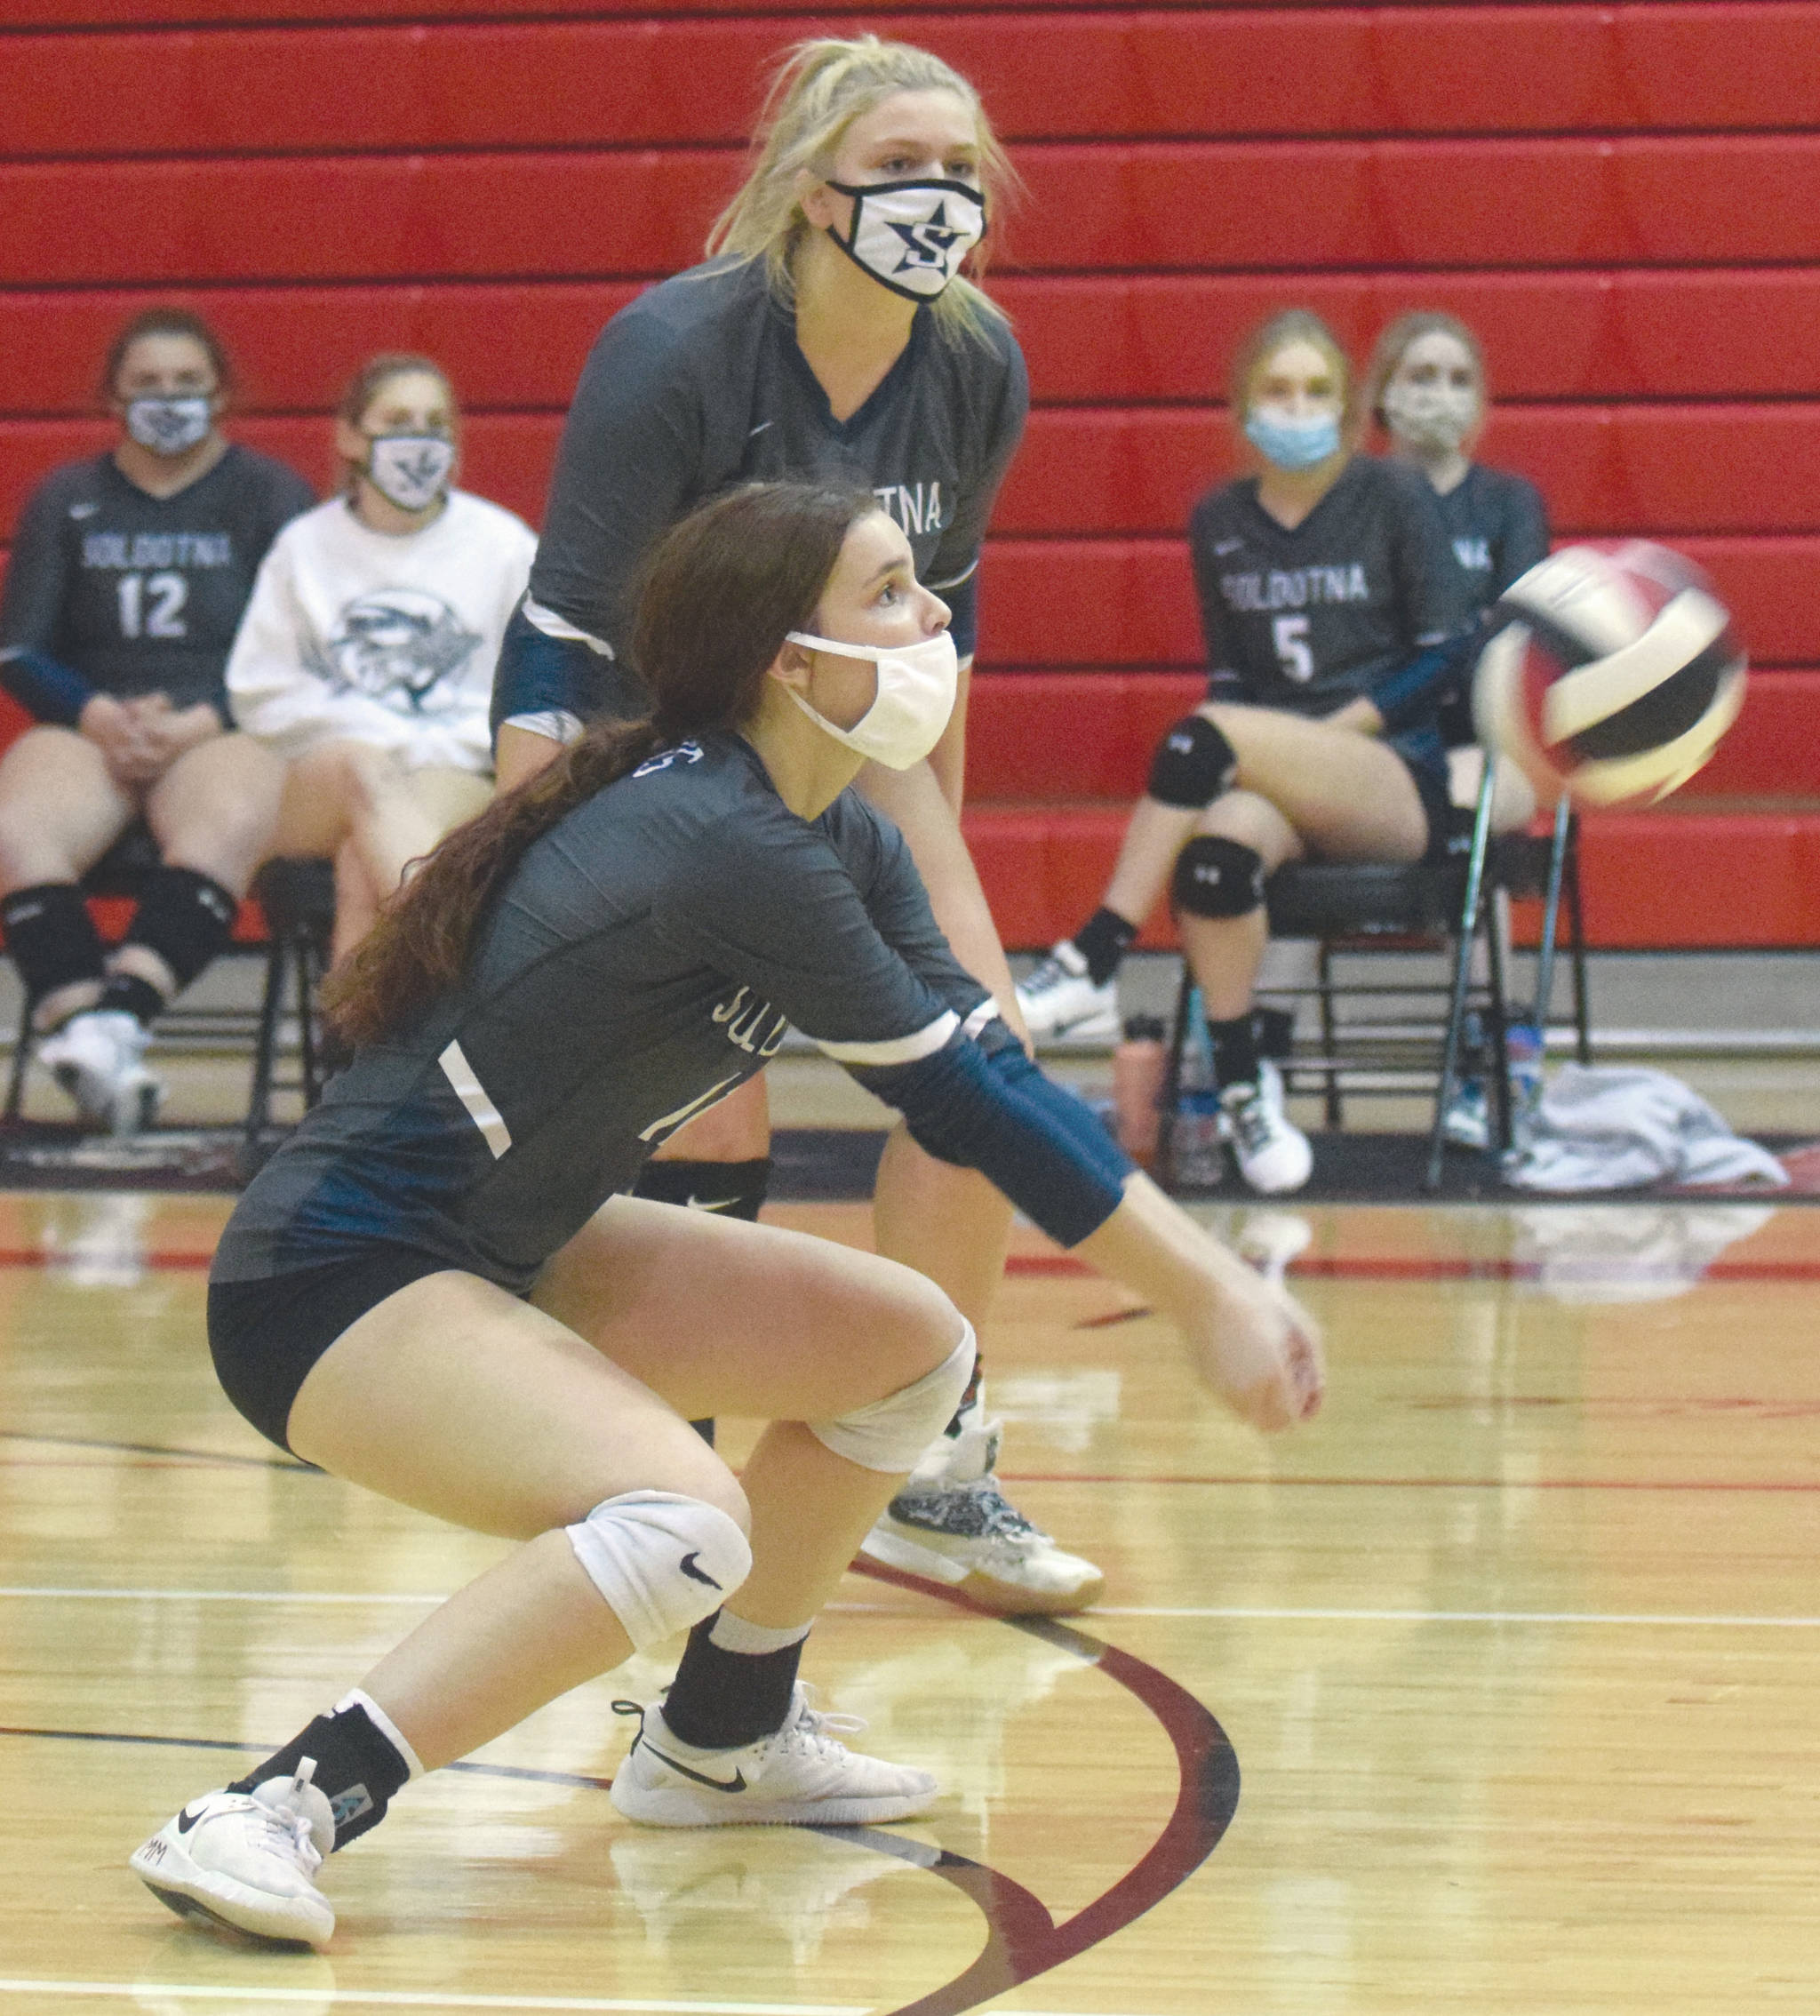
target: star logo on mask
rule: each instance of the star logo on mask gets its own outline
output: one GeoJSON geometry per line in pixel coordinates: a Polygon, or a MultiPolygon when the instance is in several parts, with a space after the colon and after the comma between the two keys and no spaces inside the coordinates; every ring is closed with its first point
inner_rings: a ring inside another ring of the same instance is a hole
{"type": "Polygon", "coordinates": [[[924,221],[909,224],[892,222],[888,227],[904,239],[906,250],[895,270],[900,272],[912,268],[944,266],[955,242],[966,234],[947,223],[945,203],[938,203],[932,215],[924,221]]]}

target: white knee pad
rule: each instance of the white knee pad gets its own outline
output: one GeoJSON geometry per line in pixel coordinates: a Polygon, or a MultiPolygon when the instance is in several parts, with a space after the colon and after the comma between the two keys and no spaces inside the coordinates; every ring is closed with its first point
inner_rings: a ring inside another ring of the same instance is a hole
{"type": "Polygon", "coordinates": [[[834,1420],[808,1423],[810,1432],[830,1451],[866,1468],[888,1473],[908,1473],[953,1416],[970,1378],[977,1352],[975,1332],[963,1317],[962,1340],[948,1358],[914,1383],[834,1420]]]}
{"type": "Polygon", "coordinates": [[[577,1559],[627,1632],[635,1649],[643,1651],[695,1624],[717,1609],[747,1577],[753,1565],[749,1543],[737,1523],[726,1513],[701,1500],[662,1491],[641,1491],[617,1495],[595,1507],[585,1520],[564,1529],[577,1559]]]}

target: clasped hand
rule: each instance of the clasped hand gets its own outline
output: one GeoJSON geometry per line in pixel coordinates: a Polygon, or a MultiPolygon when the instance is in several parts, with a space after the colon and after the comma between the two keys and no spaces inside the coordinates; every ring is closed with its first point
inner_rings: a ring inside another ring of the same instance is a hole
{"type": "Polygon", "coordinates": [[[97,693],[84,705],[79,724],[81,733],[100,748],[111,776],[120,784],[137,785],[155,781],[183,754],[221,731],[216,711],[204,701],[179,710],[165,693],[156,692],[124,700],[97,693]]]}

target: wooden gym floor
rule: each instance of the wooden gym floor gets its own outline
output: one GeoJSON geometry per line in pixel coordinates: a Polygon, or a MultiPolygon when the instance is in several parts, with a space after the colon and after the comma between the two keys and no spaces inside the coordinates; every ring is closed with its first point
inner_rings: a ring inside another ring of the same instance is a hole
{"type": "MultiPolygon", "coordinates": [[[[611,1701],[652,1692],[667,1669],[646,1660],[556,1704],[471,1763],[410,1790],[384,1828],[327,1871],[341,1925],[327,1956],[233,1950],[167,1916],[124,1868],[125,1852],[184,1797],[228,1778],[349,1685],[377,1652],[498,1549],[287,1463],[247,1429],[214,1389],[201,1336],[204,1268],[226,1205],[217,1199],[98,1195],[0,1198],[0,2016],[116,2006],[165,2015],[378,2009],[939,2015],[986,2005],[1026,2016],[1426,2016],[1437,2012],[1736,2012],[1820,2007],[1820,1211],[1712,1206],[1308,1210],[1299,1283],[1331,1338],[1330,1406],[1313,1429],[1265,1445],[1197,1393],[1161,1325],[1027,1238],[987,1338],[1014,1500],[1108,1571],[1108,1605],[1070,1628],[1018,1628],[893,1583],[852,1576],[812,1643],[807,1668],[882,1753],[937,1769],[947,1793],[928,1821],[860,1835],[634,1830],[602,1793],[628,1735],[611,1701]]],[[[864,1236],[859,1206],[799,1207],[778,1214],[838,1237],[864,1236]]],[[[1301,1236],[1282,1213],[1248,1221],[1254,1242],[1301,1236]]]]}

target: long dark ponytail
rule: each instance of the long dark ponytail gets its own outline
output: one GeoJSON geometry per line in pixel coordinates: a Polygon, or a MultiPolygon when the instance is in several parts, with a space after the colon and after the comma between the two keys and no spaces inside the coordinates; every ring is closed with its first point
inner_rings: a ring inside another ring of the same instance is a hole
{"type": "Polygon", "coordinates": [[[484,812],[449,834],[384,906],[377,924],[323,985],[323,1005],[338,1035],[355,1047],[389,1036],[461,980],[482,919],[532,844],[575,809],[662,749],[710,730],[738,727],[755,712],[764,676],[793,629],[809,628],[849,530],[878,508],[870,492],[840,484],[778,483],[749,484],[714,499],[675,524],[654,547],[646,566],[632,636],[633,657],[654,703],[643,720],[597,720],[547,768],[494,801],[484,812]]]}

